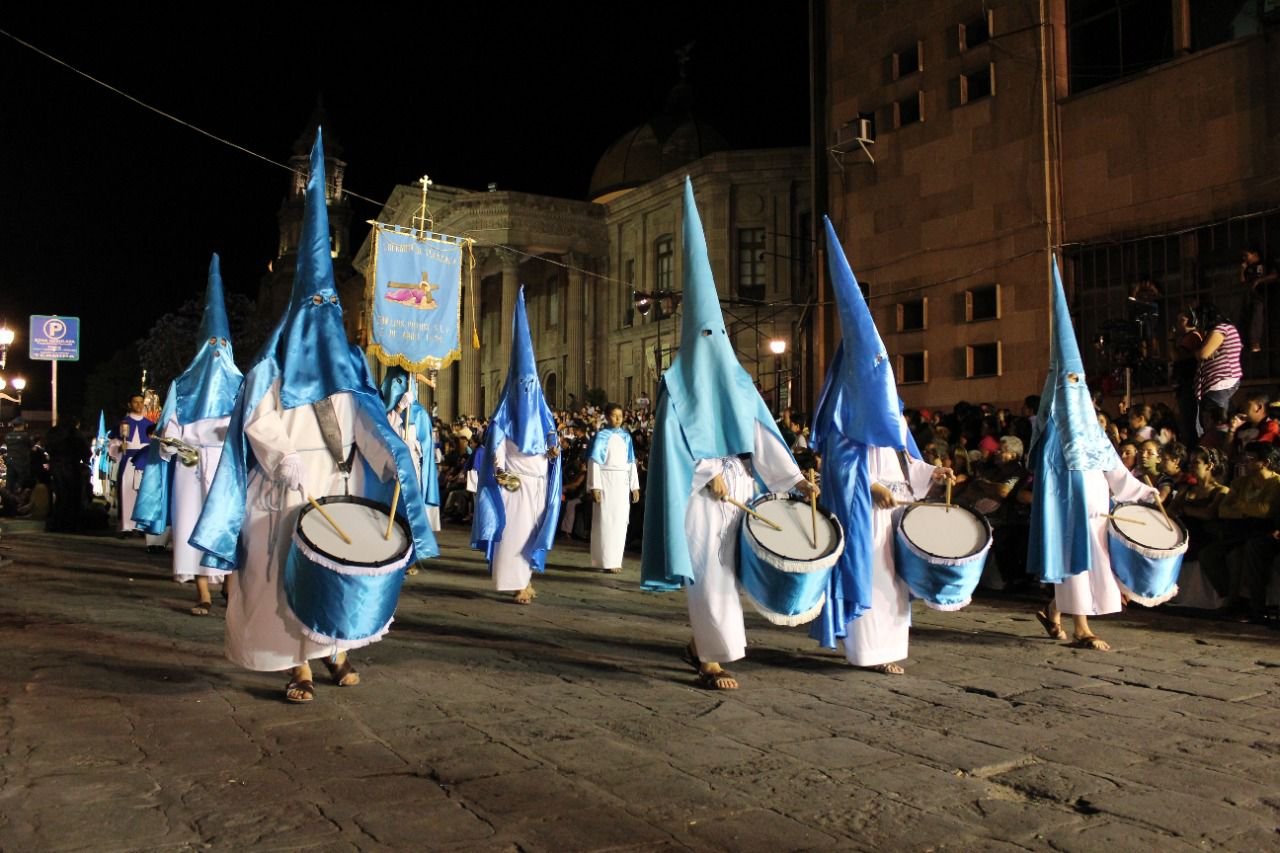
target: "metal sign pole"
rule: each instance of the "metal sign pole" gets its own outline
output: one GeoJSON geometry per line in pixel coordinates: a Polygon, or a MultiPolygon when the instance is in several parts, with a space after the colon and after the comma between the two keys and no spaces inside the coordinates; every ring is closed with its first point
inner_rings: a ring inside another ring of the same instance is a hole
{"type": "Polygon", "coordinates": [[[51,362],[51,379],[52,401],[51,426],[56,427],[58,422],[58,413],[57,376],[58,362],[56,359],[51,362]]]}

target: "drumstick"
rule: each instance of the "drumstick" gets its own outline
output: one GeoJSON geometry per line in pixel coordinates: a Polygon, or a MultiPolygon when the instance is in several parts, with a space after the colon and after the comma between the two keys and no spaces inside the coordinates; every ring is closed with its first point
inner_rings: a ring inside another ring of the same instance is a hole
{"type": "MultiPolygon", "coordinates": [[[[810,495],[812,534],[812,542],[815,549],[817,548],[816,511],[816,492],[811,491],[810,495]]],[[[815,472],[811,468],[808,473],[808,481],[812,486],[815,481],[815,472]]]]}
{"type": "Polygon", "coordinates": [[[318,511],[323,518],[330,524],[346,544],[353,544],[350,538],[337,523],[312,496],[307,495],[307,500],[314,509],[318,511]]]}
{"type": "MultiPolygon", "coordinates": [[[[1164,519],[1165,525],[1168,530],[1173,530],[1173,524],[1166,511],[1162,501],[1159,496],[1158,490],[1156,490],[1156,504],[1160,510],[1164,519]]],[[[1144,474],[1144,481],[1155,490],[1155,487],[1151,480],[1149,475],[1144,474]]]]}
{"type": "Polygon", "coordinates": [[[1145,526],[1146,522],[1132,517],[1111,514],[1106,516],[1106,518],[1125,522],[1131,524],[1145,526]]]}
{"type": "Polygon", "coordinates": [[[782,527],[773,521],[765,517],[744,504],[726,495],[723,500],[740,509],[778,531],[783,531],[782,527]]]}
{"type": "Polygon", "coordinates": [[[948,513],[951,506],[952,486],[952,481],[948,479],[945,486],[945,503],[946,507],[945,512],[948,513]]]}
{"type": "Polygon", "coordinates": [[[389,540],[395,523],[395,514],[401,490],[401,482],[397,479],[391,505],[387,528],[384,536],[384,540],[389,540]]]}

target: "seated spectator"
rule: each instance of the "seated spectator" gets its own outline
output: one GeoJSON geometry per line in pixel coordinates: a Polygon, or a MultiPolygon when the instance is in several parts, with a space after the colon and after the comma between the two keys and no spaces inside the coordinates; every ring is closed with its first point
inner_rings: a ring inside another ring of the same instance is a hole
{"type": "Polygon", "coordinates": [[[1229,492],[1221,502],[1218,513],[1221,524],[1221,536],[1219,541],[1201,550],[1200,559],[1203,572],[1218,593],[1234,605],[1240,601],[1243,547],[1252,537],[1271,534],[1280,505],[1280,449],[1264,443],[1256,442],[1246,446],[1243,458],[1247,469],[1247,474],[1232,481],[1229,492]]]}
{"type": "Polygon", "coordinates": [[[1220,481],[1226,474],[1226,460],[1220,452],[1214,449],[1196,448],[1191,453],[1189,459],[1190,472],[1195,481],[1176,494],[1169,511],[1181,520],[1188,532],[1188,549],[1185,560],[1197,560],[1201,549],[1217,539],[1217,525],[1219,508],[1230,489],[1220,481]]]}
{"type": "Polygon", "coordinates": [[[1136,404],[1131,407],[1129,414],[1129,423],[1130,427],[1129,438],[1141,441],[1146,441],[1154,438],[1154,432],[1148,421],[1151,415],[1151,406],[1144,404],[1136,404]]]}
{"type": "Polygon", "coordinates": [[[1139,448],[1140,458],[1140,467],[1132,472],[1141,480],[1152,483],[1160,474],[1160,454],[1161,448],[1158,442],[1153,439],[1143,440],[1139,448]]]}
{"type": "Polygon", "coordinates": [[[1274,444],[1280,437],[1280,424],[1271,418],[1269,410],[1270,398],[1267,393],[1254,392],[1247,397],[1243,411],[1234,415],[1229,423],[1228,435],[1234,455],[1238,455],[1245,445],[1254,441],[1274,444]]]}
{"type": "Polygon", "coordinates": [[[1222,452],[1225,458],[1229,448],[1229,423],[1225,411],[1215,403],[1205,403],[1202,407],[1200,413],[1204,431],[1198,442],[1201,447],[1216,449],[1222,452]]]}
{"type": "Polygon", "coordinates": [[[1186,450],[1183,445],[1174,442],[1159,448],[1159,470],[1155,483],[1161,503],[1167,506],[1185,487],[1187,478],[1183,470],[1186,460],[1186,450]]]}
{"type": "Polygon", "coordinates": [[[1138,444],[1132,440],[1124,439],[1119,444],[1117,450],[1124,467],[1136,476],[1141,477],[1141,469],[1139,465],[1140,451],[1138,444]]]}

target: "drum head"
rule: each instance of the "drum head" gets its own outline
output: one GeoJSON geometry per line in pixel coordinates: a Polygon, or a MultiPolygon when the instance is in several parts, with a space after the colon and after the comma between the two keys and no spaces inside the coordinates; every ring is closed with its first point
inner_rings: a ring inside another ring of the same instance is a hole
{"type": "Polygon", "coordinates": [[[817,532],[816,545],[813,535],[813,512],[808,501],[789,495],[768,494],[759,498],[750,505],[753,510],[783,528],[778,531],[748,514],[744,520],[751,538],[762,548],[789,561],[821,560],[837,552],[843,545],[843,533],[839,526],[826,510],[819,508],[817,512],[817,532]]]}
{"type": "Polygon", "coordinates": [[[304,506],[298,522],[298,533],[311,549],[347,566],[378,567],[394,562],[404,556],[410,546],[410,540],[407,524],[400,517],[392,527],[390,537],[386,538],[389,509],[386,505],[365,498],[336,496],[316,500],[351,540],[350,544],[344,541],[327,519],[309,504],[304,506]]]}
{"type": "Polygon", "coordinates": [[[1138,503],[1121,503],[1114,508],[1110,524],[1120,535],[1142,548],[1157,550],[1176,550],[1187,540],[1184,528],[1174,519],[1166,520],[1164,514],[1156,507],[1138,503]]]}
{"type": "Polygon", "coordinates": [[[902,517],[900,529],[903,535],[919,552],[948,560],[957,560],[980,553],[991,540],[990,528],[984,518],[969,509],[957,505],[933,504],[918,504],[908,508],[902,517]]]}

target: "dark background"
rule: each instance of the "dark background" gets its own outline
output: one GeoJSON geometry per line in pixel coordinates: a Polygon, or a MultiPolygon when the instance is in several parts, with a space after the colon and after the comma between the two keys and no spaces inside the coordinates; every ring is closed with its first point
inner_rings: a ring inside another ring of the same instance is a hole
{"type": "MultiPolygon", "coordinates": [[[[164,6],[127,12],[0,12],[0,28],[157,108],[277,161],[286,161],[320,96],[345,155],[347,189],[376,200],[427,172],[438,183],[480,189],[493,180],[502,188],[585,199],[592,169],[603,151],[623,133],[658,113],[678,76],[675,49],[695,42],[688,74],[697,98],[695,111],[741,149],[807,143],[808,92],[806,4],[796,3],[653,3],[474,5],[476,10],[410,11],[404,6],[352,6],[320,12],[292,4],[285,10],[223,15],[164,6]]],[[[0,35],[0,319],[18,331],[6,374],[27,377],[26,408],[49,408],[49,364],[26,362],[28,314],[80,316],[82,361],[59,366],[60,415],[78,414],[86,407],[85,380],[93,366],[135,345],[157,319],[203,291],[210,252],[220,252],[227,290],[253,296],[277,245],[275,214],[289,183],[287,172],[163,118],[0,35]]],[[[372,218],[378,208],[356,199],[354,221],[372,218]]]]}

